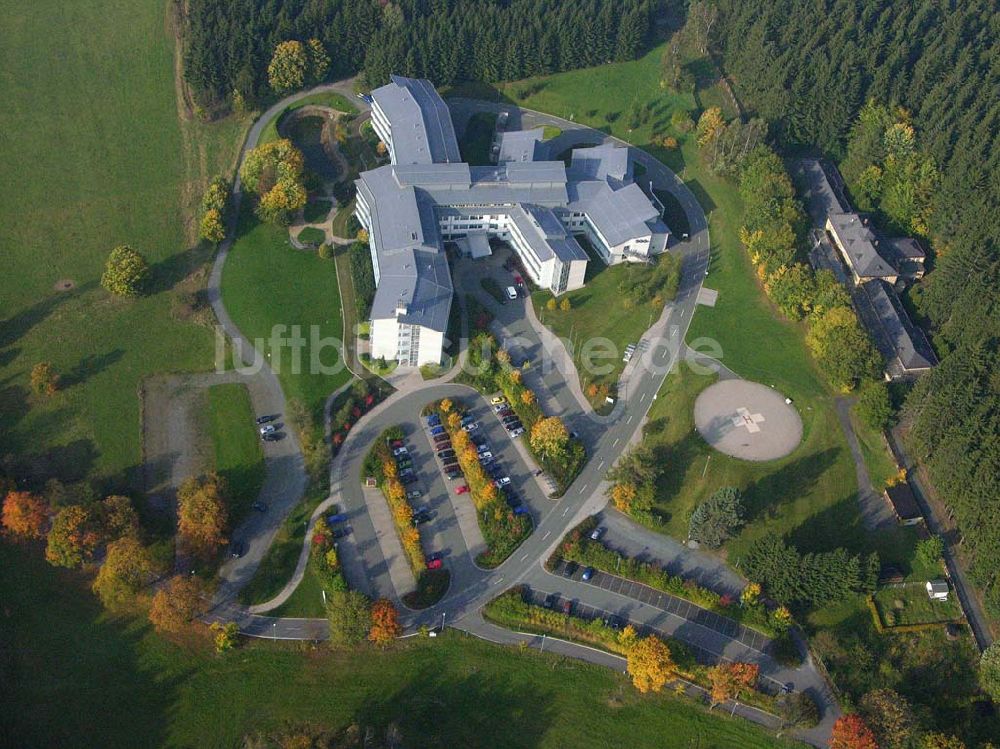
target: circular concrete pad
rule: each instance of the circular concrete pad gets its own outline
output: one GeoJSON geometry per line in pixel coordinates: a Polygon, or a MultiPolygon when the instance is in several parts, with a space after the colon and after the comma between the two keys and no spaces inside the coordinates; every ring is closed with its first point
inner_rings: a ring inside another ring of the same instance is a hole
{"type": "Polygon", "coordinates": [[[792,452],[800,443],[803,428],[800,416],[794,406],[786,403],[783,395],[766,386],[741,379],[733,379],[719,382],[705,389],[696,400],[694,408],[695,423],[698,431],[707,442],[719,451],[745,460],[764,461],[780,458],[792,452]]]}

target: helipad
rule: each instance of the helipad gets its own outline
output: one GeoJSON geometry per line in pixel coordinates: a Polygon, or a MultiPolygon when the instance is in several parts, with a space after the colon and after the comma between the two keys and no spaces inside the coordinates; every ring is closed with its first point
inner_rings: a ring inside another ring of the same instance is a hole
{"type": "Polygon", "coordinates": [[[734,379],[716,383],[702,392],[695,402],[694,413],[696,427],[703,438],[718,451],[743,459],[757,461],[773,460],[789,454],[798,446],[802,436],[802,421],[794,405],[786,403],[785,396],[770,387],[744,380],[734,379]]]}

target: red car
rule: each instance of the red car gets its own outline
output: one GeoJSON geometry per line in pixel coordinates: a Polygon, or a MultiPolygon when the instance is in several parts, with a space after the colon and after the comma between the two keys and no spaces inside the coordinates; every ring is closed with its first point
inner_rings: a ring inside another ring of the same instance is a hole
{"type": "Polygon", "coordinates": [[[456,487],[455,492],[456,495],[464,494],[469,492],[469,487],[466,485],[463,485],[456,487]]]}
{"type": "Polygon", "coordinates": [[[435,556],[428,559],[427,564],[426,562],[427,569],[431,570],[440,569],[443,564],[442,558],[435,556]]]}

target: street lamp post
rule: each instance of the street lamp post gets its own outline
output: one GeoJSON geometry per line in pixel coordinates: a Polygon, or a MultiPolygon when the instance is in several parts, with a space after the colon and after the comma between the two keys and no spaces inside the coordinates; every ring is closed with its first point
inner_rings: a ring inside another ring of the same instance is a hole
{"type": "Polygon", "coordinates": [[[540,648],[540,652],[544,652],[544,647],[546,634],[542,634],[542,639],[540,648]]]}
{"type": "Polygon", "coordinates": [[[272,625],[272,641],[275,642],[276,640],[276,628],[277,622],[273,622],[272,625]]]}

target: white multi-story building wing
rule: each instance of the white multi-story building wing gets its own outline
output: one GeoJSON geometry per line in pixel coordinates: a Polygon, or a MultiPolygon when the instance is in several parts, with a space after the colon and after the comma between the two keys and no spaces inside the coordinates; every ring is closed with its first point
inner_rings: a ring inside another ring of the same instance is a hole
{"type": "Polygon", "coordinates": [[[389,150],[391,164],[362,173],[357,181],[357,217],[368,232],[377,291],[371,312],[371,355],[414,366],[441,361],[453,292],[443,241],[478,235],[498,238],[510,244],[533,282],[557,295],[583,286],[589,256],[574,237],[583,235],[604,262],[645,261],[666,250],[669,231],[655,204],[633,180],[630,149],[608,145],[573,150],[569,168],[560,161],[549,161],[541,130],[503,132],[496,166],[471,166],[462,162],[448,108],[429,82],[393,76],[391,83],[372,92],[372,125],[389,150]]]}

